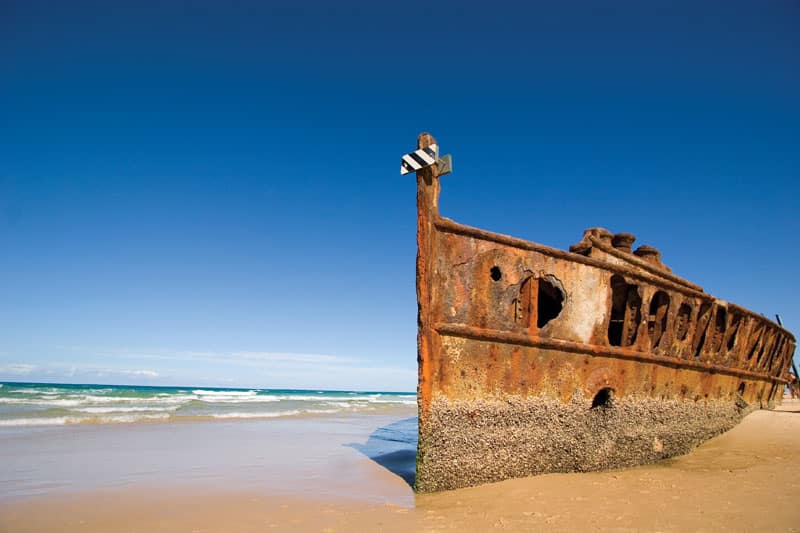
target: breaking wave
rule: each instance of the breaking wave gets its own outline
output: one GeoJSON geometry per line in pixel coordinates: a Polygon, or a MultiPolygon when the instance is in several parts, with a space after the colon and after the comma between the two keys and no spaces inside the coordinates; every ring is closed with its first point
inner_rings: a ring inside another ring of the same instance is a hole
{"type": "Polygon", "coordinates": [[[46,384],[20,384],[7,382],[0,385],[0,427],[57,426],[88,424],[111,424],[141,422],[204,420],[263,419],[294,417],[333,416],[340,414],[376,414],[410,410],[416,403],[416,395],[407,393],[295,390],[191,388],[166,387],[90,386],[46,384]]]}

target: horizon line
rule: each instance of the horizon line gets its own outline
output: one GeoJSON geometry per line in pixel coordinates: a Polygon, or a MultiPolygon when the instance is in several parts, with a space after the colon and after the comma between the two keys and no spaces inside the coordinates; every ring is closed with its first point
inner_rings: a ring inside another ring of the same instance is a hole
{"type": "Polygon", "coordinates": [[[195,389],[199,390],[206,389],[239,390],[268,390],[275,391],[338,392],[376,393],[385,394],[400,394],[417,395],[417,391],[390,391],[368,390],[344,389],[326,389],[322,388],[318,389],[274,387],[234,387],[212,386],[182,385],[148,385],[113,383],[77,383],[50,381],[10,381],[0,380],[0,384],[21,385],[60,385],[93,386],[128,387],[133,388],[162,388],[195,389]]]}

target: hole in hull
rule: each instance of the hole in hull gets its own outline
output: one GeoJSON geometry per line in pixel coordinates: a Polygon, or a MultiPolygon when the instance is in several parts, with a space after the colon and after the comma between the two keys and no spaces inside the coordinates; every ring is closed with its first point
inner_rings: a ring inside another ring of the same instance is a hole
{"type": "Polygon", "coordinates": [[[609,344],[616,346],[630,346],[635,343],[639,324],[641,320],[641,298],[638,291],[638,287],[627,283],[622,276],[616,275],[611,277],[612,300],[611,318],[609,322],[608,335],[609,344]]]}
{"type": "Polygon", "coordinates": [[[664,333],[666,325],[670,299],[666,292],[662,291],[658,291],[652,296],[648,318],[648,331],[651,341],[651,345],[654,349],[658,347],[664,333]]]}
{"type": "Polygon", "coordinates": [[[695,343],[694,347],[695,353],[695,357],[700,357],[702,351],[706,341],[706,335],[711,313],[711,306],[708,302],[703,302],[700,307],[697,322],[697,329],[695,332],[695,343]]]}
{"type": "Polygon", "coordinates": [[[751,361],[759,348],[761,342],[761,338],[763,334],[763,327],[759,326],[754,332],[751,337],[751,344],[747,359],[751,361]]]}
{"type": "Polygon", "coordinates": [[[692,307],[686,303],[682,303],[679,308],[676,321],[677,321],[676,335],[679,341],[683,341],[687,338],[690,326],[692,307]]]}
{"type": "Polygon", "coordinates": [[[727,311],[724,307],[716,306],[713,331],[710,340],[708,349],[710,353],[715,353],[719,351],[722,345],[725,333],[727,321],[727,311]]]}
{"type": "Polygon", "coordinates": [[[541,328],[559,315],[563,307],[564,295],[558,287],[546,279],[539,279],[537,300],[538,304],[537,327],[541,328]]]}
{"type": "Polygon", "coordinates": [[[731,313],[731,325],[729,329],[730,332],[728,337],[727,346],[727,351],[732,351],[734,349],[741,324],[741,316],[737,313],[731,313]]]}
{"type": "Polygon", "coordinates": [[[613,390],[610,388],[603,388],[594,396],[591,407],[592,409],[603,408],[603,409],[613,407],[613,390]]]}
{"type": "Polygon", "coordinates": [[[530,330],[535,329],[540,329],[560,315],[565,299],[565,295],[559,281],[552,274],[542,278],[530,276],[521,283],[519,296],[513,300],[514,319],[515,323],[522,327],[530,330]]]}

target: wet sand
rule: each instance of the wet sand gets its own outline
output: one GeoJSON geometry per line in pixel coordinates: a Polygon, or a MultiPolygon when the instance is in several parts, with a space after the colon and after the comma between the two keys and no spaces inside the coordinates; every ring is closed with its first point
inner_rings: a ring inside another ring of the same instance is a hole
{"type": "MultiPolygon", "coordinates": [[[[195,480],[166,479],[153,473],[143,481],[110,487],[105,479],[73,489],[7,497],[0,502],[0,531],[252,531],[275,530],[312,531],[442,531],[530,530],[695,531],[800,531],[800,505],[796,502],[800,481],[800,401],[786,401],[778,411],[755,411],[734,429],[704,444],[689,455],[644,467],[591,474],[555,474],[514,480],[473,488],[414,497],[401,475],[411,462],[406,442],[391,450],[391,438],[370,444],[378,432],[369,433],[369,427],[391,427],[399,417],[378,420],[368,417],[330,422],[333,426],[302,425],[285,427],[242,425],[229,427],[229,434],[253,432],[254,440],[239,450],[235,464],[254,460],[246,456],[251,445],[280,430],[282,471],[266,459],[267,466],[253,464],[254,477],[243,476],[241,470],[228,478],[211,468],[195,480]],[[356,437],[362,439],[356,446],[339,445],[356,437]],[[261,475],[275,475],[271,480],[256,481],[261,475]],[[314,445],[302,447],[298,443],[317,440],[314,445]],[[318,442],[321,434],[327,435],[324,446],[318,442]],[[338,427],[338,437],[328,435],[338,427]]],[[[217,443],[211,451],[225,451],[209,432],[218,433],[219,425],[210,424],[190,430],[217,443]]],[[[126,429],[143,434],[153,430],[161,440],[160,427],[126,429]]],[[[99,430],[103,447],[115,437],[99,430]]],[[[86,435],[73,436],[75,442],[86,443],[86,435]]],[[[275,456],[264,442],[265,457],[275,456]]],[[[172,470],[170,477],[180,476],[180,470],[172,470]]]]}

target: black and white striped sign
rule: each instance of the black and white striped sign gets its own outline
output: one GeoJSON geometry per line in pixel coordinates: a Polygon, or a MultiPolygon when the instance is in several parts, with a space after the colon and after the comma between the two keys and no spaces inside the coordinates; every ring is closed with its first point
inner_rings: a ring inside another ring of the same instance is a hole
{"type": "Polygon", "coordinates": [[[401,161],[401,176],[421,169],[436,163],[438,156],[438,145],[434,144],[426,148],[420,149],[402,156],[401,161]]]}

